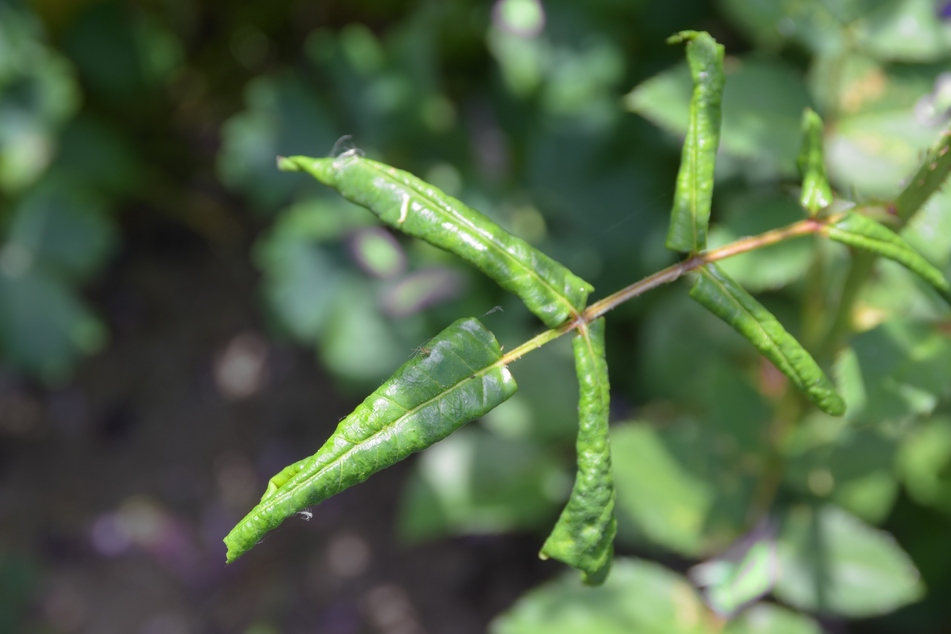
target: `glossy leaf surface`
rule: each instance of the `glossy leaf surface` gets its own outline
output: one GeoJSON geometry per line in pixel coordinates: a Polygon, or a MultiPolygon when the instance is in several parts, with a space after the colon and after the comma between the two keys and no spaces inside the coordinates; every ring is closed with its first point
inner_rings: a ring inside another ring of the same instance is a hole
{"type": "Polygon", "coordinates": [[[603,584],[610,568],[617,525],[614,515],[615,494],[614,490],[608,427],[610,402],[608,372],[604,346],[604,319],[600,318],[586,327],[581,327],[573,342],[576,367],[580,389],[579,408],[579,428],[576,446],[578,467],[575,483],[568,502],[553,530],[543,546],[540,555],[544,558],[552,557],[581,570],[586,584],[595,585],[603,584]]]}
{"type": "Polygon", "coordinates": [[[783,373],[814,403],[825,412],[837,416],[845,413],[845,403],[815,361],[794,337],[788,333],[773,315],[738,284],[721,271],[716,265],[711,263],[699,269],[697,279],[689,295],[725,321],[746,338],[783,373]]]}
{"type": "Polygon", "coordinates": [[[857,213],[849,213],[844,218],[823,228],[822,232],[831,239],[850,246],[873,252],[898,262],[917,274],[936,288],[947,301],[951,303],[951,285],[941,272],[918,253],[901,237],[883,225],[868,217],[857,213]]]}
{"type": "Polygon", "coordinates": [[[500,347],[492,334],[475,318],[458,320],[427,343],[427,351],[412,358],[339,424],[336,431],[313,457],[284,469],[272,481],[260,504],[247,515],[224,540],[228,548],[227,561],[232,561],[248,550],[267,532],[295,513],[318,503],[355,484],[362,482],[374,473],[444,438],[464,424],[488,412],[514,394],[517,385],[506,367],[493,365],[501,358],[500,347]]]}
{"type": "Polygon", "coordinates": [[[592,287],[563,266],[520,239],[510,234],[488,218],[409,173],[351,153],[335,158],[290,157],[280,160],[281,169],[289,171],[304,170],[321,182],[336,189],[346,198],[371,210],[386,224],[455,254],[478,268],[504,288],[518,295],[530,310],[549,327],[556,327],[582,310],[592,287]]]}
{"type": "Polygon", "coordinates": [[[808,107],[803,113],[802,124],[803,139],[797,163],[803,180],[800,201],[801,205],[810,212],[810,216],[815,216],[820,210],[828,206],[833,200],[831,188],[826,175],[823,147],[823,122],[817,113],[808,107]]]}
{"type": "Polygon", "coordinates": [[[687,59],[693,81],[693,92],[690,104],[689,120],[676,187],[670,227],[665,244],[670,249],[683,252],[696,252],[705,248],[711,208],[716,156],[719,145],[721,118],[721,105],[724,82],[723,60],[724,48],[705,32],[684,31],[672,37],[671,42],[687,41],[687,59]]]}

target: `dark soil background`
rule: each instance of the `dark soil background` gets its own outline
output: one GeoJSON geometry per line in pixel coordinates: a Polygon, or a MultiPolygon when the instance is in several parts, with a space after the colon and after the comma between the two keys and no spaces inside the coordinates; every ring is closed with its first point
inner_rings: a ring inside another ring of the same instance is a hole
{"type": "Polygon", "coordinates": [[[257,277],[240,251],[218,253],[185,232],[129,232],[125,249],[94,292],[114,336],[106,351],[84,363],[73,382],[51,391],[5,376],[0,393],[0,537],[5,551],[14,553],[23,576],[14,583],[27,597],[30,631],[165,634],[193,632],[476,633],[526,589],[558,569],[537,559],[537,537],[476,537],[413,545],[398,542],[392,530],[407,461],[321,505],[309,521],[295,517],[240,561],[226,567],[222,537],[253,504],[269,477],[284,465],[313,452],[354,404],[337,396],[311,354],[296,347],[275,345],[265,337],[256,291],[257,277]],[[222,388],[230,364],[250,366],[241,397],[222,388]]]}

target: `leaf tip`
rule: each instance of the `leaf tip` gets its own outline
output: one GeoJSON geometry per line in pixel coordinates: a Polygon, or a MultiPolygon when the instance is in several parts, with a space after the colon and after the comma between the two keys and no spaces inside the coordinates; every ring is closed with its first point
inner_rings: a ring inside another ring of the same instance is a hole
{"type": "Polygon", "coordinates": [[[302,167],[299,162],[299,157],[291,157],[277,156],[276,163],[279,170],[288,172],[293,171],[301,171],[302,167]]]}

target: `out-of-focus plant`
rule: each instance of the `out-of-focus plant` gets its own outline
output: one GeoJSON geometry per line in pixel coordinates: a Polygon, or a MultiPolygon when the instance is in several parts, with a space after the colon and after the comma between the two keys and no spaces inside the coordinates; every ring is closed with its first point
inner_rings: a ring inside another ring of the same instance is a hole
{"type": "Polygon", "coordinates": [[[0,360],[14,368],[52,381],[68,374],[77,358],[101,347],[106,330],[80,296],[77,288],[99,271],[115,245],[115,231],[104,202],[94,183],[71,171],[64,156],[77,135],[82,135],[81,123],[74,118],[81,97],[71,64],[47,45],[41,25],[34,15],[16,2],[0,4],[0,191],[3,195],[0,255],[0,360]]]}
{"type": "MultiPolygon", "coordinates": [[[[589,591],[566,579],[533,591],[493,624],[497,632],[655,631],[660,632],[817,632],[822,628],[803,612],[853,618],[886,614],[921,598],[925,589],[910,558],[886,533],[874,527],[889,514],[904,470],[917,494],[940,500],[940,477],[900,466],[897,455],[936,438],[926,458],[903,463],[944,468],[940,416],[951,380],[951,342],[947,338],[948,253],[914,246],[928,241],[921,224],[951,168],[946,114],[935,115],[940,89],[901,106],[913,112],[915,133],[937,139],[918,167],[893,165],[868,187],[847,177],[858,153],[841,149],[857,141],[828,135],[814,104],[842,131],[843,109],[817,105],[797,72],[775,59],[735,60],[706,33],[686,31],[688,66],[655,76],[626,97],[629,107],[686,136],[666,244],[685,258],[589,306],[586,283],[488,218],[422,180],[369,159],[353,148],[326,159],[279,159],[281,169],[308,172],[396,229],[457,255],[521,298],[527,308],[551,328],[505,354],[478,319],[459,320],[428,341],[351,415],[316,454],[289,466],[272,478],[260,503],[226,538],[232,561],[282,521],[449,434],[512,397],[517,390],[507,365],[572,331],[580,390],[577,476],[569,500],[542,552],[581,569],[586,583],[605,586],[589,591]],[[636,296],[688,274],[693,278],[692,305],[671,294],[646,320],[642,368],[656,399],[613,430],[608,455],[608,388],[601,316],[636,296]],[[707,561],[690,569],[690,581],[654,564],[620,558],[608,578],[614,534],[615,479],[620,543],[659,548],[707,561]],[[708,232],[716,169],[735,214],[708,232]],[[776,186],[799,170],[799,205],[807,218],[778,227],[798,206],[776,186]],[[741,284],[760,292],[789,286],[791,293],[754,299],[741,284]],[[769,593],[801,613],[758,602],[769,593]],[[751,358],[745,337],[766,359],[751,358]],[[819,367],[832,365],[834,383],[819,367]]],[[[425,455],[408,499],[408,531],[431,536],[434,515],[450,530],[500,528],[539,523],[513,507],[552,495],[529,468],[537,461],[526,455],[492,508],[479,503],[475,442],[484,430],[452,436],[425,455]]],[[[544,32],[546,16],[539,2],[499,1],[489,39],[511,91],[523,98],[539,90],[546,52],[529,41],[544,32]]],[[[381,233],[376,252],[351,250],[368,275],[403,275],[405,259],[381,233]]],[[[275,304],[318,339],[324,306],[286,310],[275,295],[275,304]]],[[[323,203],[319,212],[288,214],[301,228],[345,224],[323,203]]],[[[873,29],[874,21],[803,3],[817,16],[836,17],[840,28],[873,29]]],[[[906,49],[858,38],[855,50],[887,59],[905,59],[906,49]]],[[[335,280],[326,264],[310,252],[312,278],[335,280]]],[[[358,244],[373,244],[363,226],[353,233],[358,244]]],[[[525,436],[509,422],[495,433],[525,436]]]]}

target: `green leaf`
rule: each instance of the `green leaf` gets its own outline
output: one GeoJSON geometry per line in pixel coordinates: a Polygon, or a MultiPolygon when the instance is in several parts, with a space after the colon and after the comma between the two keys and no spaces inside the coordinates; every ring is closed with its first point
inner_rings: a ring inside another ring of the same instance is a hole
{"type": "Polygon", "coordinates": [[[687,42],[687,58],[693,82],[693,92],[690,104],[689,117],[675,193],[670,226],[665,245],[671,250],[694,253],[705,248],[711,208],[716,157],[719,146],[721,117],[721,104],[724,85],[724,73],[723,68],[724,48],[706,32],[684,31],[668,39],[670,43],[687,42]]]}
{"type": "Polygon", "coordinates": [[[939,6],[932,0],[893,0],[880,3],[876,10],[868,12],[862,19],[857,21],[852,31],[858,47],[884,60],[906,62],[943,62],[951,51],[951,30],[939,16],[939,6]]]}
{"type": "MultiPolygon", "coordinates": [[[[718,264],[723,271],[752,293],[781,288],[805,276],[814,257],[814,240],[801,238],[784,241],[722,260],[718,264]]],[[[726,213],[710,231],[707,249],[715,249],[747,236],[756,235],[786,224],[791,224],[801,219],[803,210],[796,202],[783,193],[776,191],[765,192],[760,190],[727,197],[721,203],[726,213]]]]}
{"type": "Polygon", "coordinates": [[[857,213],[849,213],[843,218],[822,228],[822,233],[831,239],[850,246],[867,250],[898,262],[917,274],[936,288],[947,301],[951,303],[951,285],[941,272],[918,253],[901,237],[883,225],[868,217],[857,213]]]}
{"type": "Polygon", "coordinates": [[[7,245],[0,252],[0,354],[6,363],[49,381],[62,380],[80,357],[98,350],[107,338],[104,327],[77,295],[74,289],[55,278],[36,270],[15,271],[23,254],[7,245]]]}
{"type": "MultiPolygon", "coordinates": [[[[553,454],[531,439],[504,438],[475,425],[462,429],[424,452],[415,463],[413,473],[406,483],[401,500],[398,527],[400,536],[409,541],[418,541],[452,535],[495,534],[516,531],[541,531],[556,511],[561,496],[571,486],[553,454]]],[[[523,384],[518,394],[527,392],[523,384]]]]}
{"type": "Polygon", "coordinates": [[[274,171],[274,157],[278,154],[303,153],[314,147],[330,147],[336,140],[333,120],[326,107],[318,98],[318,94],[299,74],[285,73],[274,76],[258,76],[247,84],[244,100],[247,108],[225,121],[221,129],[221,148],[217,156],[217,171],[222,182],[228,187],[244,195],[258,208],[264,211],[271,211],[294,198],[302,199],[320,189],[311,182],[295,182],[274,171]]]}
{"type": "Polygon", "coordinates": [[[608,425],[610,396],[607,365],[604,347],[604,318],[599,318],[587,327],[581,326],[574,340],[574,352],[580,392],[579,405],[579,428],[576,447],[578,468],[575,483],[568,502],[540,553],[543,559],[551,557],[581,570],[585,584],[600,585],[606,579],[613,555],[613,540],[618,528],[614,513],[615,493],[613,483],[608,425]]]}
{"type": "Polygon", "coordinates": [[[856,400],[854,411],[850,406],[848,418],[854,422],[879,424],[887,421],[891,426],[905,424],[917,417],[930,415],[942,399],[951,396],[951,341],[938,324],[902,319],[891,319],[873,329],[854,336],[851,342],[856,361],[847,373],[843,372],[855,386],[853,390],[865,396],[856,400]]]}
{"type": "Polygon", "coordinates": [[[703,589],[707,604],[720,616],[730,617],[768,593],[773,588],[778,574],[778,565],[775,543],[775,527],[765,522],[748,535],[744,536],[721,556],[697,565],[690,569],[689,576],[694,583],[703,589]]]}
{"type": "MultiPolygon", "coordinates": [[[[722,151],[732,156],[748,160],[748,165],[756,174],[791,176],[795,175],[800,136],[800,122],[803,109],[812,102],[799,70],[780,61],[746,56],[725,65],[726,81],[723,94],[720,145],[722,151]]],[[[686,134],[689,117],[688,108],[691,98],[691,81],[687,65],[679,65],[641,83],[625,97],[625,105],[661,127],[678,135],[686,134]]]]}
{"type": "Polygon", "coordinates": [[[951,129],[945,129],[939,134],[938,141],[929,149],[925,159],[899,195],[895,202],[895,209],[898,216],[905,221],[909,220],[946,181],[951,170],[951,129]]]}
{"type": "Polygon", "coordinates": [[[899,457],[900,472],[910,495],[917,503],[938,509],[951,514],[951,419],[944,417],[937,417],[923,423],[915,429],[901,447],[899,457]]]}
{"type": "Polygon", "coordinates": [[[347,199],[370,209],[386,224],[455,254],[475,266],[506,289],[518,295],[532,312],[552,329],[577,315],[584,307],[592,287],[561,265],[520,239],[513,236],[483,215],[410,174],[349,152],[336,158],[315,159],[304,157],[282,158],[279,163],[281,169],[288,171],[306,171],[323,183],[336,189],[347,199]]]}
{"type": "Polygon", "coordinates": [[[824,634],[821,626],[814,620],[806,616],[772,604],[761,603],[751,607],[737,618],[730,621],[722,631],[722,634],[824,634]]]}
{"type": "Polygon", "coordinates": [[[475,318],[458,320],[427,343],[427,350],[412,358],[339,424],[337,429],[316,454],[301,468],[293,467],[278,474],[269,494],[224,539],[228,549],[227,560],[231,562],[255,545],[264,535],[295,513],[365,480],[371,475],[444,438],[466,423],[488,412],[513,394],[517,387],[507,368],[497,364],[502,352],[493,335],[475,318]]]}
{"type": "Polygon", "coordinates": [[[113,224],[99,200],[82,186],[69,180],[48,178],[30,191],[17,205],[9,230],[6,247],[28,252],[37,265],[47,271],[55,271],[59,277],[76,280],[85,280],[97,272],[105,263],[115,246],[116,232],[113,224]]]}
{"type": "Polygon", "coordinates": [[[793,336],[786,331],[775,317],[740,286],[719,269],[716,265],[711,263],[700,268],[690,296],[725,321],[746,338],[822,410],[834,416],[839,416],[845,413],[845,403],[815,361],[793,336]]]}
{"type": "MultiPolygon", "coordinates": [[[[800,422],[784,443],[783,451],[787,465],[784,476],[784,484],[804,494],[831,500],[871,522],[881,522],[892,508],[898,493],[897,484],[892,474],[896,448],[895,441],[875,428],[857,425],[845,418],[833,418],[816,412],[800,422]]],[[[861,410],[861,404],[856,404],[856,410],[861,410]]],[[[849,402],[850,414],[854,403],[849,402]]]]}
{"type": "Polygon", "coordinates": [[[916,112],[916,105],[926,90],[918,89],[917,98],[909,99],[911,91],[901,91],[901,80],[881,70],[873,69],[853,83],[854,89],[844,103],[859,102],[859,112],[839,119],[826,137],[825,150],[828,174],[840,190],[853,189],[867,196],[879,198],[892,199],[900,193],[908,175],[916,169],[928,147],[932,145],[941,128],[930,121],[924,121],[916,112]],[[856,95],[887,93],[899,90],[903,98],[899,103],[864,106],[856,95]]]}
{"type": "Polygon", "coordinates": [[[617,559],[610,577],[604,585],[596,588],[585,587],[574,575],[567,575],[536,588],[521,598],[511,609],[494,620],[488,630],[493,634],[698,634],[711,632],[705,622],[705,609],[696,592],[681,576],[655,563],[629,559],[617,559]]]}
{"type": "Polygon", "coordinates": [[[780,575],[775,591],[778,598],[800,609],[856,618],[885,614],[921,598],[925,591],[918,572],[908,556],[887,533],[873,528],[835,506],[825,506],[818,509],[799,507],[792,509],[787,516],[779,539],[780,575]]]}
{"type": "Polygon", "coordinates": [[[697,473],[693,473],[682,464],[660,433],[647,424],[639,423],[620,426],[611,434],[619,511],[623,523],[627,518],[651,541],[686,555],[698,555],[705,549],[704,527],[715,498],[714,484],[697,473]]]}
{"type": "Polygon", "coordinates": [[[833,201],[831,187],[826,176],[823,147],[823,122],[817,113],[808,107],[803,113],[802,122],[803,140],[797,162],[803,180],[800,201],[801,205],[810,212],[810,216],[814,216],[833,201]]]}

